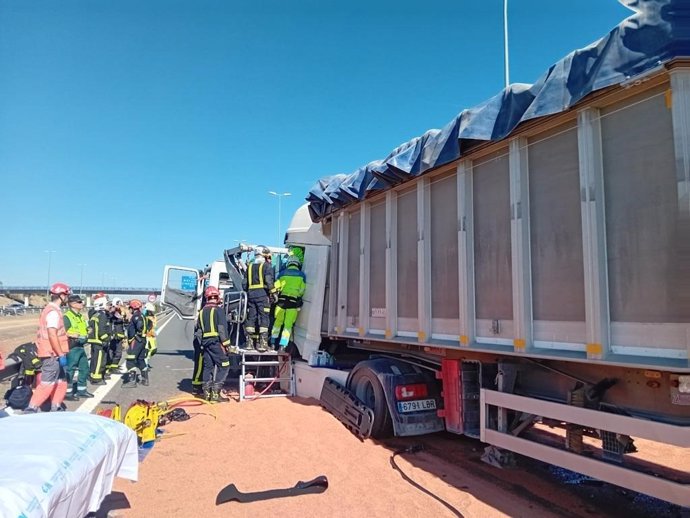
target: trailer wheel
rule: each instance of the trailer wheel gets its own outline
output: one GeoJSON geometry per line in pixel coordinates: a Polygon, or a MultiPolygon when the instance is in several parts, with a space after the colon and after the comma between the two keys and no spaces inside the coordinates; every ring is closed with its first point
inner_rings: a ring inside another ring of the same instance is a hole
{"type": "Polygon", "coordinates": [[[349,388],[355,393],[356,397],[374,412],[374,421],[371,436],[374,438],[383,438],[393,436],[393,430],[392,419],[388,407],[384,391],[376,374],[370,367],[364,367],[357,370],[349,381],[349,388]]]}

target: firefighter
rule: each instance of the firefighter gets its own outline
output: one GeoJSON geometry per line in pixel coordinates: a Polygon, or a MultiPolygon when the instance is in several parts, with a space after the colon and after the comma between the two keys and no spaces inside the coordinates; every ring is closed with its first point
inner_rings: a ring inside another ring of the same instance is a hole
{"type": "Polygon", "coordinates": [[[122,357],[123,343],[125,339],[125,311],[123,301],[119,298],[114,298],[112,302],[112,307],[109,315],[112,332],[112,336],[106,351],[106,374],[119,372],[120,361],[122,357]]]}
{"type": "Polygon", "coordinates": [[[278,299],[275,308],[275,318],[272,331],[272,347],[279,346],[280,350],[285,350],[290,341],[292,329],[302,305],[302,298],[304,294],[306,286],[306,279],[304,274],[301,270],[301,264],[299,260],[296,256],[290,256],[287,262],[286,268],[281,274],[276,283],[276,289],[278,293],[278,299]],[[281,325],[283,329],[280,334],[281,325]],[[280,339],[278,343],[279,333],[280,339]]]}
{"type": "MultiPolygon", "coordinates": [[[[92,298],[93,301],[100,298],[107,298],[107,295],[103,292],[99,292],[95,294],[94,294],[92,298]]],[[[96,311],[94,307],[90,307],[88,311],[88,320],[90,320],[95,312],[96,311]]]]}
{"type": "Polygon", "coordinates": [[[64,369],[67,365],[68,341],[65,330],[61,306],[65,305],[70,294],[70,287],[63,283],[55,283],[50,287],[51,301],[45,307],[40,315],[36,341],[37,355],[41,362],[41,371],[37,386],[32,395],[29,405],[23,412],[28,413],[35,413],[46,400],[51,399],[51,411],[58,411],[63,409],[62,405],[67,391],[67,383],[64,369]]]}
{"type": "Polygon", "coordinates": [[[92,315],[89,320],[88,335],[87,343],[91,345],[91,356],[89,382],[93,384],[100,385],[105,385],[106,350],[110,343],[111,335],[109,312],[110,303],[107,297],[103,296],[94,299],[92,315]]]}
{"type": "Polygon", "coordinates": [[[193,358],[194,363],[192,381],[192,394],[199,396],[203,395],[203,351],[200,340],[195,335],[193,342],[194,353],[193,358]]]}
{"type": "Polygon", "coordinates": [[[131,319],[127,330],[128,346],[126,357],[126,365],[127,371],[122,377],[123,387],[136,387],[138,383],[139,373],[141,376],[141,383],[145,386],[149,386],[149,377],[145,362],[146,348],[145,350],[146,338],[146,321],[141,312],[142,306],[141,301],[134,299],[129,302],[129,307],[131,311],[131,319]]]}
{"type": "Polygon", "coordinates": [[[156,314],[155,316],[156,309],[154,304],[150,302],[147,302],[144,307],[144,316],[146,320],[146,350],[145,361],[148,371],[152,368],[150,364],[150,358],[157,352],[156,333],[156,314]]]}
{"type": "Polygon", "coordinates": [[[67,370],[66,368],[68,386],[67,399],[71,401],[77,401],[81,398],[91,398],[95,396],[87,391],[87,381],[89,374],[89,363],[85,349],[88,333],[87,321],[82,313],[84,302],[80,295],[73,294],[68,297],[69,308],[64,314],[63,320],[68,340],[69,352],[67,356],[67,370]],[[75,384],[74,382],[75,374],[79,375],[75,384]]]}
{"type": "Polygon", "coordinates": [[[255,259],[248,267],[243,287],[247,294],[247,321],[245,326],[246,342],[246,348],[251,351],[255,346],[260,353],[268,350],[268,335],[270,319],[270,298],[276,293],[273,281],[273,272],[270,261],[271,254],[269,249],[264,246],[260,246],[255,249],[255,259]]]}
{"type": "Polygon", "coordinates": [[[204,293],[206,304],[199,313],[198,319],[195,328],[195,336],[203,349],[203,390],[205,399],[212,402],[226,402],[230,400],[220,394],[230,367],[229,352],[236,352],[236,350],[231,351],[230,342],[228,335],[228,327],[224,311],[219,308],[220,302],[220,292],[215,286],[209,286],[204,293]]]}

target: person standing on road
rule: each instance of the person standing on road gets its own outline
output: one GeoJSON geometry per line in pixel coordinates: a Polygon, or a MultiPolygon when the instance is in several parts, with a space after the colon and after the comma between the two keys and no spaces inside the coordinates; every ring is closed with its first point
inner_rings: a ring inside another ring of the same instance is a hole
{"type": "Polygon", "coordinates": [[[125,326],[124,305],[122,299],[118,298],[114,298],[112,302],[112,307],[109,315],[112,332],[111,339],[106,350],[106,375],[112,373],[118,373],[122,356],[123,344],[125,337],[125,326]]]}
{"type": "Polygon", "coordinates": [[[157,352],[156,333],[156,317],[155,313],[156,309],[154,304],[150,302],[147,302],[144,307],[144,316],[146,320],[146,347],[145,361],[147,369],[151,370],[150,359],[157,352]]]}
{"type": "Polygon", "coordinates": [[[146,349],[145,350],[146,336],[146,321],[141,312],[142,306],[141,301],[134,299],[129,302],[129,306],[131,311],[131,317],[127,332],[128,342],[128,348],[126,356],[126,366],[127,370],[122,379],[123,387],[129,388],[136,387],[138,383],[139,373],[141,376],[141,383],[145,386],[149,386],[149,376],[145,361],[146,349]]]}
{"type": "Polygon", "coordinates": [[[226,402],[230,400],[220,394],[230,367],[230,359],[228,355],[230,347],[227,322],[224,311],[219,308],[220,302],[220,292],[216,287],[210,286],[205,291],[206,306],[200,311],[195,330],[195,337],[200,343],[203,349],[203,389],[205,399],[212,402],[226,402]]]}
{"type": "Polygon", "coordinates": [[[38,378],[38,384],[24,413],[36,413],[43,403],[50,398],[51,402],[51,411],[57,411],[62,410],[62,406],[67,390],[67,384],[65,370],[69,349],[67,335],[65,329],[61,307],[65,305],[70,294],[70,287],[63,283],[55,283],[50,288],[51,300],[45,307],[40,316],[36,340],[37,356],[42,360],[41,372],[38,378]]]}
{"type": "Polygon", "coordinates": [[[89,382],[95,385],[105,385],[106,356],[106,349],[109,345],[111,337],[111,332],[109,315],[108,311],[110,303],[106,297],[99,297],[94,300],[94,310],[89,320],[89,332],[87,341],[91,347],[90,375],[89,382]]]}
{"type": "Polygon", "coordinates": [[[86,320],[82,313],[84,302],[80,295],[73,294],[68,297],[69,308],[64,314],[63,320],[68,339],[69,351],[67,358],[67,376],[68,390],[66,398],[71,401],[77,401],[81,398],[91,398],[95,396],[87,391],[87,381],[89,374],[89,364],[85,348],[87,342],[88,328],[86,320]],[[77,382],[73,383],[75,374],[78,374],[77,382]]]}
{"type": "Polygon", "coordinates": [[[268,350],[268,335],[270,319],[270,297],[275,294],[273,278],[273,272],[270,262],[271,252],[266,246],[258,246],[255,250],[255,257],[253,262],[248,266],[247,275],[244,280],[243,288],[247,293],[247,320],[245,325],[246,343],[246,349],[252,350],[258,341],[257,349],[260,353],[268,350]]]}
{"type": "Polygon", "coordinates": [[[292,256],[288,259],[286,268],[281,274],[276,283],[276,288],[278,292],[278,299],[275,308],[275,318],[272,331],[272,347],[279,346],[280,350],[285,350],[290,342],[293,327],[296,320],[302,304],[302,300],[306,287],[306,279],[304,274],[301,270],[301,263],[297,257],[292,256]],[[281,340],[277,344],[279,334],[281,340]],[[281,326],[283,329],[281,333],[281,326]]]}

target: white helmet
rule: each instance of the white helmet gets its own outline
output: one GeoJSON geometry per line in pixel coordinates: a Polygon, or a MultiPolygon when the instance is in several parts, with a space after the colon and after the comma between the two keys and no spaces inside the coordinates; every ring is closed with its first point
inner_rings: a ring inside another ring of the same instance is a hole
{"type": "Polygon", "coordinates": [[[99,310],[105,309],[107,306],[109,301],[108,301],[107,297],[101,297],[94,299],[93,305],[94,309],[99,310]]]}
{"type": "Polygon", "coordinates": [[[121,306],[123,303],[122,299],[117,297],[116,297],[112,299],[112,304],[116,306],[121,306]]]}
{"type": "Polygon", "coordinates": [[[156,309],[153,303],[149,302],[147,302],[144,307],[147,313],[155,313],[155,309],[156,309]]]}

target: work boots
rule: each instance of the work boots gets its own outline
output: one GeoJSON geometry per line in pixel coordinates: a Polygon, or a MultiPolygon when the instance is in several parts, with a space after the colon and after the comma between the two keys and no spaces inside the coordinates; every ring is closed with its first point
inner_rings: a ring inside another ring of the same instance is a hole
{"type": "Polygon", "coordinates": [[[213,402],[219,403],[228,402],[230,401],[230,399],[225,397],[221,393],[222,384],[214,384],[212,389],[211,400],[213,402]]]}
{"type": "Polygon", "coordinates": [[[259,336],[259,343],[257,349],[258,352],[266,352],[268,349],[268,334],[266,333],[261,333],[259,336]]]}
{"type": "Polygon", "coordinates": [[[129,371],[122,376],[122,388],[133,388],[137,387],[137,376],[135,371],[129,371]]]}
{"type": "Polygon", "coordinates": [[[143,370],[141,373],[142,380],[141,382],[143,386],[149,386],[149,377],[148,372],[147,370],[143,370]]]}
{"type": "Polygon", "coordinates": [[[247,333],[246,336],[246,340],[245,349],[249,351],[254,350],[254,336],[251,334],[247,333]]]}
{"type": "Polygon", "coordinates": [[[79,397],[77,391],[77,385],[78,384],[74,383],[70,390],[66,393],[65,399],[69,401],[79,401],[79,397]]]}
{"type": "Polygon", "coordinates": [[[203,389],[203,395],[204,399],[210,402],[214,401],[213,400],[212,398],[213,394],[210,386],[204,386],[203,389]]]}

